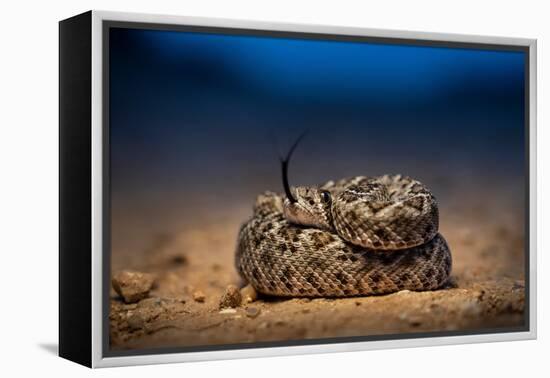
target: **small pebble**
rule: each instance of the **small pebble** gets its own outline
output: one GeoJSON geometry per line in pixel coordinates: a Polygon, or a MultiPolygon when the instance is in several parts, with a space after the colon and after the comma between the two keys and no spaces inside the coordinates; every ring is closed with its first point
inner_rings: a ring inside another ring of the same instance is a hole
{"type": "Polygon", "coordinates": [[[129,328],[132,330],[138,330],[143,328],[145,323],[143,318],[138,314],[132,314],[127,320],[129,328]]]}
{"type": "Polygon", "coordinates": [[[410,326],[413,327],[417,327],[421,325],[422,323],[422,321],[418,318],[414,318],[409,321],[410,326]]]}
{"type": "Polygon", "coordinates": [[[244,303],[251,303],[257,300],[258,294],[256,290],[250,285],[246,285],[248,286],[243,287],[240,291],[241,296],[244,303]]]}
{"type": "Polygon", "coordinates": [[[198,290],[193,293],[193,298],[196,302],[203,303],[205,300],[205,295],[202,291],[198,290]]]}
{"type": "Polygon", "coordinates": [[[473,291],[473,297],[480,301],[484,300],[485,292],[484,290],[475,290],[477,291],[473,291]]]}
{"type": "Polygon", "coordinates": [[[185,255],[181,254],[179,255],[177,255],[173,256],[171,260],[174,265],[183,265],[187,263],[187,259],[185,255]]]}
{"type": "Polygon", "coordinates": [[[234,309],[230,308],[226,308],[219,311],[219,314],[235,314],[237,311],[234,309]]]}
{"type": "Polygon", "coordinates": [[[158,297],[153,297],[151,298],[147,298],[140,301],[139,302],[137,305],[138,308],[157,307],[161,305],[162,303],[162,299],[158,297]]]}
{"type": "Polygon", "coordinates": [[[256,318],[261,312],[261,310],[259,308],[255,307],[249,307],[247,308],[246,309],[246,316],[252,318],[256,318]]]}
{"type": "Polygon", "coordinates": [[[414,315],[410,315],[406,313],[402,313],[399,315],[399,319],[403,321],[405,321],[412,327],[417,327],[421,325],[422,323],[422,321],[420,317],[414,315]]]}
{"type": "Polygon", "coordinates": [[[240,306],[242,299],[241,294],[239,290],[236,286],[232,285],[228,285],[225,291],[220,299],[219,307],[220,309],[227,308],[234,308],[240,306]]]}
{"type": "Polygon", "coordinates": [[[126,303],[135,303],[148,296],[151,289],[155,281],[155,277],[151,274],[126,270],[115,274],[112,279],[112,285],[114,290],[123,298],[126,303]]]}

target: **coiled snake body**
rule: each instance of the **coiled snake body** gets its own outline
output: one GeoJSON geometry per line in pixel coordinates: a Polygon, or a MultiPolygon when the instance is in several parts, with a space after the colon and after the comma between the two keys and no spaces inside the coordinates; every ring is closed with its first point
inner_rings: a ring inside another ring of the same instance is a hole
{"type": "Polygon", "coordinates": [[[422,183],[406,177],[385,175],[378,177],[358,177],[327,183],[318,187],[285,187],[286,196],[268,192],[259,196],[256,201],[252,218],[240,228],[236,256],[236,267],[242,277],[261,293],[278,296],[309,297],[337,297],[382,294],[403,290],[431,290],[439,288],[449,278],[452,262],[450,250],[445,240],[438,232],[438,209],[434,196],[422,183]]]}

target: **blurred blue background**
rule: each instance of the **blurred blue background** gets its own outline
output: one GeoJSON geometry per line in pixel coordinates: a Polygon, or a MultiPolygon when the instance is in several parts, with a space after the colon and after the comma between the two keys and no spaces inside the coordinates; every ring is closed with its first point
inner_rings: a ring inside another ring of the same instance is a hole
{"type": "Polygon", "coordinates": [[[523,191],[524,159],[524,52],[364,43],[112,28],[110,32],[110,109],[112,199],[150,201],[171,199],[182,207],[188,204],[216,206],[234,200],[252,202],[256,193],[265,190],[282,190],[278,157],[304,129],[309,131],[290,166],[290,184],[312,184],[352,175],[376,175],[386,173],[400,173],[422,179],[441,198],[457,194],[447,190],[457,178],[482,183],[497,175],[509,178],[506,184],[523,191]]]}

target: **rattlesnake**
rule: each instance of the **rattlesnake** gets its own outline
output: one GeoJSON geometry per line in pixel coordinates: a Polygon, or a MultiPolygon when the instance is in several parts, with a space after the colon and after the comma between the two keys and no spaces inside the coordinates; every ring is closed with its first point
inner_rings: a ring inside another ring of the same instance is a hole
{"type": "Polygon", "coordinates": [[[438,233],[439,214],[436,200],[430,191],[419,181],[399,175],[386,175],[372,178],[361,176],[328,183],[315,187],[289,187],[287,176],[287,165],[294,146],[283,163],[283,182],[286,195],[267,192],[258,196],[251,219],[242,226],[239,232],[236,255],[236,267],[241,276],[259,292],[276,296],[311,297],[337,297],[382,294],[403,290],[432,290],[441,287],[449,277],[452,263],[451,252],[443,236],[438,233]]]}

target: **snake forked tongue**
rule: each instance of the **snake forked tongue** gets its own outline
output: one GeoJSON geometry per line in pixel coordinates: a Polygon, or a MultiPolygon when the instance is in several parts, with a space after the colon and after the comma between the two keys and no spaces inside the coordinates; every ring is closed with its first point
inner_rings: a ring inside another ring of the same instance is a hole
{"type": "Polygon", "coordinates": [[[298,137],[292,146],[287,154],[286,158],[283,159],[281,158],[282,171],[283,185],[287,198],[293,203],[297,202],[297,199],[293,196],[291,192],[290,187],[288,180],[288,164],[293,152],[301,140],[305,135],[308,131],[305,131],[298,137]]]}

